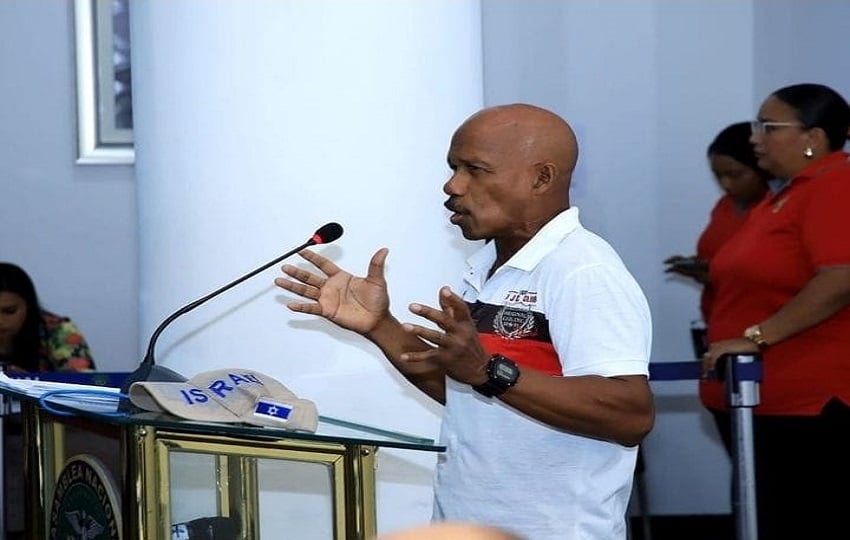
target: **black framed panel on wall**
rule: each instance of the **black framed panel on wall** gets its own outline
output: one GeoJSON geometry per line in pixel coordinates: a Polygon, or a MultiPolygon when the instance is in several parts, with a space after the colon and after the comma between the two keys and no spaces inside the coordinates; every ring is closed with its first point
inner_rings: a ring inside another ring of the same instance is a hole
{"type": "Polygon", "coordinates": [[[76,57],[77,119],[78,150],[77,164],[117,164],[134,162],[133,125],[129,25],[129,0],[75,0],[74,7],[76,57]]]}

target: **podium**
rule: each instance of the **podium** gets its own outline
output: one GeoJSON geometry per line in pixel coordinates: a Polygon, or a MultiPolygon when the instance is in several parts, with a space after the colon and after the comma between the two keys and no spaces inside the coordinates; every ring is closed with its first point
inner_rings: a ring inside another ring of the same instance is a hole
{"type": "Polygon", "coordinates": [[[335,540],[368,539],[376,535],[376,497],[375,472],[377,451],[382,447],[438,452],[446,449],[428,439],[322,416],[315,434],[267,427],[190,421],[159,413],[117,414],[84,397],[51,401],[48,407],[32,396],[17,389],[0,386],[2,398],[20,401],[25,445],[26,521],[27,537],[34,540],[55,537],[62,528],[98,527],[124,540],[172,539],[172,524],[198,517],[222,516],[238,524],[240,540],[267,537],[327,538],[335,540]],[[96,510],[76,508],[87,493],[96,510]],[[298,526],[310,528],[310,535],[297,535],[298,526]],[[68,433],[76,433],[73,445],[68,433]],[[80,443],[91,447],[80,450],[80,443]]]}

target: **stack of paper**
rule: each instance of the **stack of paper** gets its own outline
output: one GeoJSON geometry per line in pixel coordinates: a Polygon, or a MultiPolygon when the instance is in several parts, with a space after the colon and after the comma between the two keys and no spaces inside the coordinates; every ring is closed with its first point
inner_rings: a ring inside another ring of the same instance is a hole
{"type": "Polygon", "coordinates": [[[0,388],[12,389],[38,399],[43,399],[52,404],[60,404],[95,412],[115,412],[121,396],[119,388],[28,379],[18,379],[9,377],[4,373],[0,372],[0,388]]]}

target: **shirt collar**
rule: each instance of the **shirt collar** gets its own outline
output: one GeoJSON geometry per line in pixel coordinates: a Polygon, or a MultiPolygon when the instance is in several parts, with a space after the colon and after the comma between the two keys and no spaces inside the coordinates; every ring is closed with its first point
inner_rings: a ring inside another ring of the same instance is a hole
{"type": "MultiPolygon", "coordinates": [[[[504,264],[524,271],[530,271],[549,253],[557,247],[566,236],[581,226],[579,219],[579,207],[571,207],[557,215],[543,226],[522,248],[504,264]]],[[[495,260],[496,256],[494,243],[490,240],[467,260],[467,264],[472,273],[487,272],[495,260]]]]}
{"type": "Polygon", "coordinates": [[[808,178],[820,175],[827,170],[842,163],[850,161],[850,155],[843,151],[837,151],[826,155],[810,163],[794,176],[793,180],[808,178]]]}

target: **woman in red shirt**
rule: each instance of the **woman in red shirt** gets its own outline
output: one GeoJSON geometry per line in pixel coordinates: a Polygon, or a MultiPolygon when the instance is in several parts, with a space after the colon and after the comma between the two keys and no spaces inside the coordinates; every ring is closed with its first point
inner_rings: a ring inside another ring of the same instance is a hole
{"type": "MultiPolygon", "coordinates": [[[[760,403],[754,410],[754,434],[759,538],[850,538],[850,522],[846,519],[850,465],[845,444],[850,428],[850,233],[850,156],[842,150],[850,132],[850,107],[844,98],[826,85],[800,84],[779,89],[764,101],[752,126],[752,141],[759,165],[785,182],[753,208],[745,224],[713,256],[709,278],[716,292],[708,324],[709,349],[702,361],[707,373],[724,354],[761,353],[764,379],[760,385],[760,403]]],[[[721,383],[704,380],[700,385],[700,397],[712,411],[726,409],[721,383]]]]}
{"type": "Polygon", "coordinates": [[[751,134],[749,122],[734,123],[722,130],[708,146],[707,155],[711,170],[717,182],[724,192],[711,211],[708,224],[698,239],[695,256],[673,255],[663,262],[668,265],[665,271],[694,279],[702,285],[700,309],[704,321],[708,321],[714,294],[713,288],[708,278],[709,261],[719,249],[742,225],[751,208],[762,199],[767,191],[770,174],[759,167],[749,139],[751,134]]]}

